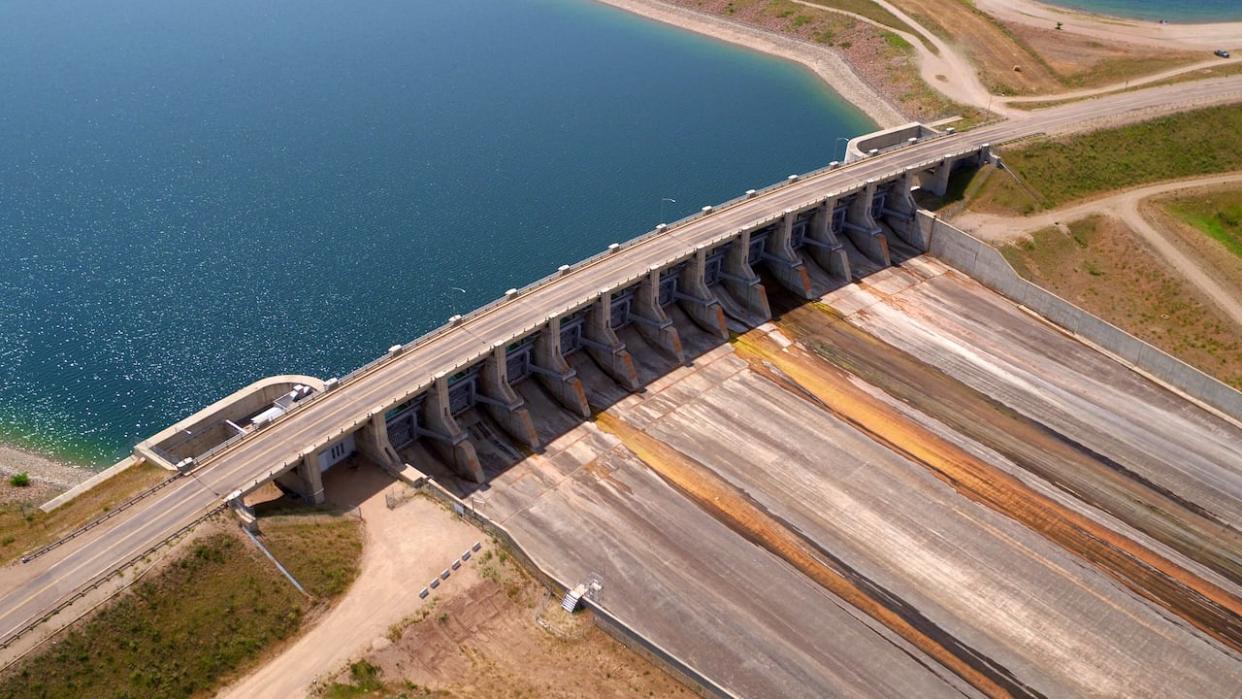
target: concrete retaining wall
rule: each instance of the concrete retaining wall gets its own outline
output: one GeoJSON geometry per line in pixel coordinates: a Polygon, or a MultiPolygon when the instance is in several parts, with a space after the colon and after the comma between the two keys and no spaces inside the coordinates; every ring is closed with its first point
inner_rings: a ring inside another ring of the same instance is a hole
{"type": "MultiPolygon", "coordinates": [[[[624,623],[585,596],[580,602],[591,609],[593,622],[611,637],[647,659],[656,663],[701,696],[728,698],[735,696],[665,649],[624,623]]],[[[421,490],[436,499],[449,505],[456,513],[478,526],[501,543],[544,585],[558,594],[562,594],[574,586],[556,578],[534,562],[504,527],[495,523],[430,479],[422,478],[421,490]]]]}
{"type": "Polygon", "coordinates": [[[1141,371],[1236,420],[1242,421],[1242,393],[1182,361],[1108,323],[1021,277],[996,249],[921,209],[917,214],[920,228],[930,236],[930,253],[947,264],[1075,335],[1119,357],[1141,371]]]}

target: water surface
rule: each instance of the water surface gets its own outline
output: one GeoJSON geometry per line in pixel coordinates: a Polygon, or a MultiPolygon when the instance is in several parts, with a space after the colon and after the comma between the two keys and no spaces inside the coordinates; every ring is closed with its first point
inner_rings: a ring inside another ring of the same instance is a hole
{"type": "Polygon", "coordinates": [[[1042,0],[1051,4],[1108,15],[1158,21],[1162,19],[1169,22],[1188,23],[1231,21],[1242,21],[1242,0],[1197,0],[1174,2],[1167,0],[1042,0]]]}
{"type": "Polygon", "coordinates": [[[107,461],[160,428],[259,377],[281,373],[339,376],[459,313],[653,226],[661,216],[671,218],[830,161],[841,137],[868,131],[868,121],[799,67],[593,4],[568,0],[474,0],[467,2],[303,0],[118,0],[108,3],[18,0],[0,4],[0,425],[0,437],[75,458],[107,461]]]}

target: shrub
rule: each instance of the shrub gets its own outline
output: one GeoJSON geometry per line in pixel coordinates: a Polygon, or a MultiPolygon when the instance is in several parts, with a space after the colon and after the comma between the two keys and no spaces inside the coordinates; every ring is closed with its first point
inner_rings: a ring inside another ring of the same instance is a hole
{"type": "Polygon", "coordinates": [[[22,472],[11,475],[9,479],[10,485],[16,487],[26,487],[30,485],[30,478],[26,472],[22,472]]]}

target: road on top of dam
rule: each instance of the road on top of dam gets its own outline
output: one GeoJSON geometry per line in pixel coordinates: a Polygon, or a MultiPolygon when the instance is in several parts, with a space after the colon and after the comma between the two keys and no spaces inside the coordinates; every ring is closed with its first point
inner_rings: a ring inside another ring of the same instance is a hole
{"type": "Polygon", "coordinates": [[[1000,143],[1043,132],[1068,130],[1080,124],[1134,112],[1165,109],[1172,105],[1242,101],[1242,76],[1130,92],[1032,113],[1028,118],[1012,120],[892,151],[840,168],[805,177],[631,245],[505,303],[469,317],[463,323],[371,369],[204,462],[190,477],[182,478],[139,503],[127,513],[26,566],[8,571],[3,579],[8,588],[0,598],[0,641],[7,640],[96,580],[146,552],[217,505],[223,497],[352,427],[416,388],[428,385],[438,373],[450,371],[466,356],[478,356],[496,344],[543,323],[549,315],[577,306],[584,298],[632,278],[654,266],[683,255],[686,250],[833,191],[850,189],[869,179],[901,172],[905,168],[991,143],[1000,143]]]}

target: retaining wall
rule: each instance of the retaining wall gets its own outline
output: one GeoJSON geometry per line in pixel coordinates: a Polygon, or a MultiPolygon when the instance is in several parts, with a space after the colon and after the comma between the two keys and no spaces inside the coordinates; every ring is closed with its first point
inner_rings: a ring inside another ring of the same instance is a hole
{"type": "Polygon", "coordinates": [[[998,250],[921,209],[917,214],[919,227],[930,240],[929,253],[956,269],[1077,336],[1119,357],[1141,371],[1212,407],[1237,420],[1242,421],[1242,393],[1182,361],[1110,324],[1019,276],[998,250]]]}

